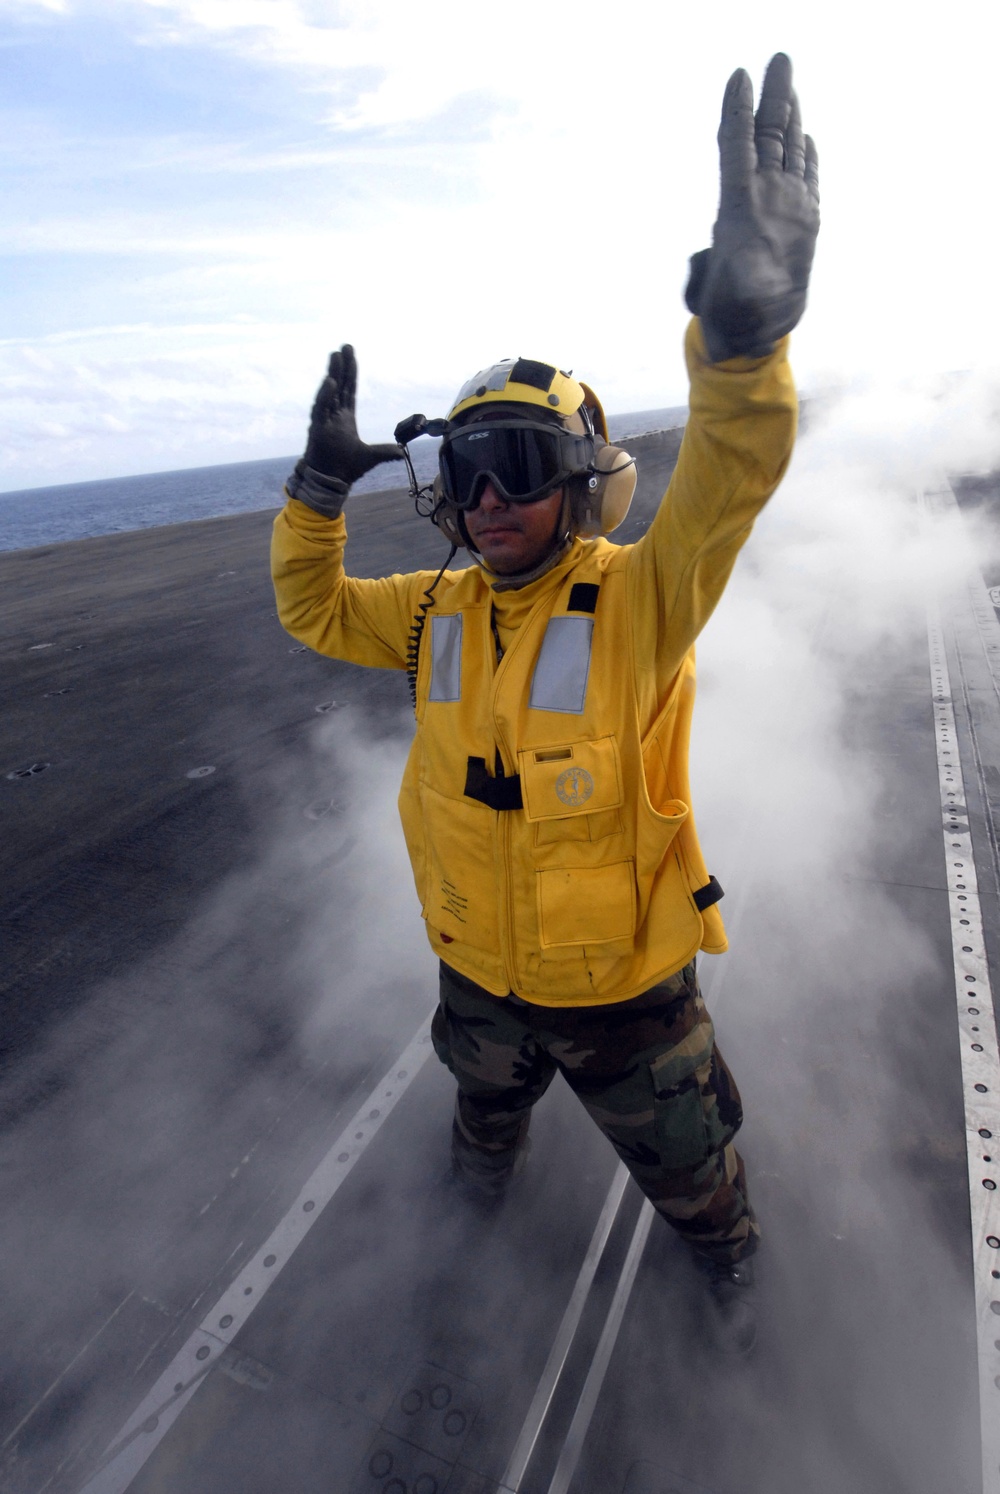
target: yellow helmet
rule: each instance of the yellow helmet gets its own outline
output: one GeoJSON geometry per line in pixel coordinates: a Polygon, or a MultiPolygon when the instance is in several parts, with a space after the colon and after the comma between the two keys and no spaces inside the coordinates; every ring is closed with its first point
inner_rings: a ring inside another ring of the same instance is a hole
{"type": "MultiPolygon", "coordinates": [[[[510,422],[561,428],[564,440],[560,456],[568,461],[562,472],[552,471],[553,487],[564,482],[565,497],[561,544],[565,546],[576,534],[585,539],[613,532],[625,519],[636,485],[635,461],[628,453],[610,444],[606,418],[599,399],[590,387],[552,365],[529,359],[505,359],[473,375],[460,389],[446,420],[429,420],[416,414],[397,424],[395,435],[409,468],[411,488],[420,512],[431,518],[455,547],[471,547],[462,516],[466,504],[458,493],[450,497],[446,480],[447,447],[459,441],[468,424],[495,420],[497,432],[510,427],[510,422]],[[444,437],[439,457],[441,470],[430,488],[421,490],[407,452],[407,443],[422,434],[444,437]]],[[[509,488],[515,496],[511,501],[530,501],[528,488],[509,488]]]]}
{"type": "MultiPolygon", "coordinates": [[[[599,399],[589,386],[550,364],[523,358],[502,360],[470,378],[460,389],[449,413],[447,425],[452,431],[485,414],[491,406],[521,406],[525,420],[549,420],[561,425],[568,434],[594,439],[588,459],[573,475],[567,473],[565,525],[566,536],[578,535],[587,538],[611,532],[625,519],[636,484],[635,462],[626,452],[610,445],[606,418],[599,399]]],[[[458,510],[446,498],[439,478],[435,486],[439,501],[434,520],[454,543],[469,544],[458,510]]]]}
{"type": "Polygon", "coordinates": [[[567,428],[582,434],[592,432],[608,442],[607,422],[600,401],[589,387],[549,364],[529,359],[504,359],[476,374],[462,386],[447,417],[450,423],[474,410],[496,403],[531,406],[541,413],[560,418],[567,428]]]}

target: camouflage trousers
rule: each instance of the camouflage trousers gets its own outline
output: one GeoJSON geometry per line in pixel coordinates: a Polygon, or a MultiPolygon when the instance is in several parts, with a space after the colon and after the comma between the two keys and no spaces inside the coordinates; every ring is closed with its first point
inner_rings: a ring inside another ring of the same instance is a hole
{"type": "Polygon", "coordinates": [[[696,1250],[719,1261],[733,1262],[752,1253],[760,1233],[749,1204],[743,1164],[732,1143],[743,1119],[736,1083],[715,1044],[713,1025],[703,1003],[693,963],[633,999],[618,1004],[570,1008],[541,1007],[510,996],[500,999],[442,963],[439,1005],[431,1025],[435,1051],[457,1080],[458,1092],[452,1135],[453,1160],[458,1173],[489,1186],[506,1181],[525,1145],[531,1108],[560,1071],[656,1210],[696,1250]]]}

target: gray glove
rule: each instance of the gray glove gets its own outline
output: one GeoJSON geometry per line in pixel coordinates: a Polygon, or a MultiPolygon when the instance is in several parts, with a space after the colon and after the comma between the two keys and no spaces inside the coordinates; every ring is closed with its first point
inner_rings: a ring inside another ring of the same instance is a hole
{"type": "Polygon", "coordinates": [[[340,350],[331,354],[326,377],[320,387],[313,405],[306,449],[286,485],[287,493],[327,517],[338,517],[352,483],[382,462],[402,460],[402,452],[396,444],[367,445],[358,436],[355,418],[357,367],[353,347],[346,343],[340,350]]]}
{"type": "Polygon", "coordinates": [[[685,298],[689,309],[700,318],[708,354],[713,363],[737,356],[760,357],[772,352],[775,342],[797,325],[805,307],[810,270],[819,226],[818,160],[813,139],[803,135],[789,57],[778,52],[767,67],[756,117],[750,78],[739,68],[727,84],[718,136],[721,173],[720,203],[711,247],[692,256],[685,298]]]}

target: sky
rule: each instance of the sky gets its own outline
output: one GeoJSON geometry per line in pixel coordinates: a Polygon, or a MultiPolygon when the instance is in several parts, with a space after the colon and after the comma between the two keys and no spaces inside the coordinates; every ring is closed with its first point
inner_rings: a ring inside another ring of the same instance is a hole
{"type": "Polygon", "coordinates": [[[359,427],[368,440],[388,440],[396,420],[416,409],[438,415],[470,373],[502,357],[526,355],[571,368],[595,388],[610,413],[684,404],[683,289],[688,255],[709,242],[719,186],[715,135],[724,83],[735,66],[746,66],[758,88],[768,57],[779,48],[791,55],[806,128],[819,145],[823,219],[808,312],[793,341],[793,365],[804,393],[894,380],[928,385],[954,370],[990,371],[999,363],[995,225],[997,5],[974,0],[925,13],[851,0],[832,9],[774,0],[681,7],[638,0],[564,6],[509,0],[501,7],[395,0],[0,0],[0,381],[3,391],[0,490],[267,457],[302,450],[311,400],[331,348],[350,340],[359,352],[359,427]]]}

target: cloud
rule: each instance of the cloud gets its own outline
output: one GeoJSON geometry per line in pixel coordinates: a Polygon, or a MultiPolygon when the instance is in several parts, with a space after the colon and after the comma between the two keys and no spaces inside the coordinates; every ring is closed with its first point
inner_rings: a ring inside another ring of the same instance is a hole
{"type": "Polygon", "coordinates": [[[0,467],[4,487],[15,488],[89,476],[109,475],[107,471],[153,470],[198,464],[190,454],[201,453],[206,463],[295,449],[301,442],[302,404],[291,369],[285,368],[287,395],[276,399],[273,382],[283,347],[287,347],[287,330],[232,324],[173,329],[169,338],[153,326],[106,327],[82,339],[64,335],[40,346],[0,345],[0,386],[5,398],[7,436],[0,467]],[[48,460],[38,461],[39,449],[48,453],[48,460]]]}
{"type": "Polygon", "coordinates": [[[38,12],[58,16],[68,15],[71,11],[71,0],[0,0],[0,16],[5,14],[15,20],[30,20],[37,17],[38,12]]]}
{"type": "MultiPolygon", "coordinates": [[[[795,371],[808,387],[842,384],[854,374],[988,366],[997,359],[993,329],[999,318],[982,145],[992,131],[988,36],[998,27],[991,10],[971,4],[937,33],[906,33],[865,12],[866,48],[854,45],[850,5],[837,34],[790,2],[673,16],[638,0],[609,15],[588,3],[567,14],[513,0],[502,27],[488,27],[454,2],[316,5],[285,0],[236,6],[204,0],[80,0],[57,11],[35,6],[2,7],[8,29],[65,50],[58,79],[73,78],[72,115],[60,87],[35,87],[4,114],[0,161],[11,201],[0,242],[12,265],[5,322],[22,341],[77,328],[82,357],[87,325],[158,325],[167,352],[176,324],[213,328],[241,317],[288,329],[285,353],[268,334],[253,355],[272,362],[271,403],[283,405],[289,365],[309,384],[330,346],[353,339],[372,378],[387,390],[452,388],[471,369],[518,350],[585,370],[613,411],[678,403],[685,394],[679,352],[687,255],[708,241],[717,192],[715,132],[723,83],[734,62],[744,61],[758,82],[767,52],[782,44],[794,55],[806,122],[819,140],[825,213],[808,314],[795,338],[795,371]],[[115,65],[93,72],[85,42],[95,28],[115,65]],[[963,149],[940,126],[941,117],[963,118],[963,149]],[[946,55],[962,56],[962,70],[940,68],[946,55]],[[110,94],[115,107],[101,114],[96,94],[110,94]],[[124,77],[140,82],[114,103],[124,77]]],[[[254,412],[220,434],[220,451],[232,455],[254,412]]],[[[41,444],[34,460],[64,470],[65,453],[41,444]]],[[[171,450],[183,451],[189,423],[173,432],[171,450]]],[[[399,414],[388,403],[377,412],[382,428],[399,414]]]]}

